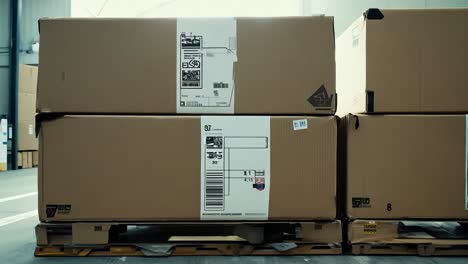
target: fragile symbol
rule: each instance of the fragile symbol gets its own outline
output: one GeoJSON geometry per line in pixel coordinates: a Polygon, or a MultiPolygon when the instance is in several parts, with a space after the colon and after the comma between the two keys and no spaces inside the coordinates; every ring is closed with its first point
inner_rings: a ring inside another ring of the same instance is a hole
{"type": "Polygon", "coordinates": [[[311,105],[317,108],[327,109],[331,108],[332,103],[333,95],[329,96],[327,91],[324,85],[322,84],[316,92],[310,96],[307,100],[311,105]]]}

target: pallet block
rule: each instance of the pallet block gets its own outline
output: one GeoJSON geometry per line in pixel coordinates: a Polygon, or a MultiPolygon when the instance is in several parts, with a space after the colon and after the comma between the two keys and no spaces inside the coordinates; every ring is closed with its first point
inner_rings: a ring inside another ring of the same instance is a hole
{"type": "Polygon", "coordinates": [[[353,220],[349,225],[348,231],[349,241],[351,248],[352,254],[359,255],[408,255],[431,256],[451,256],[468,255],[468,221],[426,221],[390,220],[353,220]]]}

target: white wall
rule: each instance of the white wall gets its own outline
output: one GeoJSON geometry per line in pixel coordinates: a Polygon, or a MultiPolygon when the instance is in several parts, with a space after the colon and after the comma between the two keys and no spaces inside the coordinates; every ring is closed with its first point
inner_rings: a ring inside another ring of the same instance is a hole
{"type": "Polygon", "coordinates": [[[393,8],[397,9],[418,8],[430,8],[453,7],[468,7],[468,0],[310,0],[311,13],[316,14],[323,14],[330,15],[335,17],[335,26],[336,36],[338,36],[357,18],[365,11],[369,8],[393,8]]]}
{"type": "Polygon", "coordinates": [[[302,15],[303,9],[303,0],[216,0],[140,0],[136,1],[120,0],[72,0],[71,5],[71,17],[177,17],[200,17],[204,16],[213,17],[240,16],[293,16],[302,15]]]}

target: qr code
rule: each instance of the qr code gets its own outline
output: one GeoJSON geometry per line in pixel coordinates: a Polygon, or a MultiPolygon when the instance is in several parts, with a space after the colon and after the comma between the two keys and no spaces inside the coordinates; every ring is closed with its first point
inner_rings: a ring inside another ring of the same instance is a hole
{"type": "Polygon", "coordinates": [[[200,81],[200,70],[183,70],[182,73],[182,80],[185,81],[200,81]]]}

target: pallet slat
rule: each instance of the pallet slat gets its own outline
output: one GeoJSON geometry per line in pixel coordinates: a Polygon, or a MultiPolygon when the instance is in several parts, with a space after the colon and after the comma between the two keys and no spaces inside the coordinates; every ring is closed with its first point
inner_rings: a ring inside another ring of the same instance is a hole
{"type": "Polygon", "coordinates": [[[341,254],[341,223],[337,221],[321,221],[317,222],[283,223],[260,222],[252,223],[206,223],[201,222],[183,223],[143,223],[65,223],[57,224],[41,223],[36,228],[37,244],[34,256],[167,256],[172,255],[181,256],[202,255],[206,256],[239,255],[296,255],[341,254]]]}

